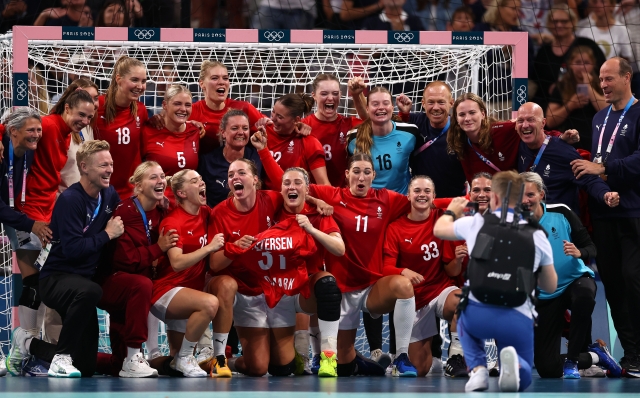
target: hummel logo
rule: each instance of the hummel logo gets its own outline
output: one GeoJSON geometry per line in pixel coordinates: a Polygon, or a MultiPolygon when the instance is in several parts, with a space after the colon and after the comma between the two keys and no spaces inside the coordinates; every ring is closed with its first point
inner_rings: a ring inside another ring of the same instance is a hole
{"type": "Polygon", "coordinates": [[[193,236],[193,231],[187,231],[188,234],[193,236]]]}
{"type": "Polygon", "coordinates": [[[405,239],[405,242],[410,242],[408,243],[412,244],[412,238],[408,239],[405,239]]]}
{"type": "Polygon", "coordinates": [[[345,202],[341,201],[340,200],[340,204],[344,206],[346,209],[347,205],[345,202]]]}
{"type": "Polygon", "coordinates": [[[219,344],[224,344],[224,341],[227,339],[219,340],[220,339],[215,339],[215,341],[221,343],[219,344]]]}
{"type": "Polygon", "coordinates": [[[236,231],[238,232],[232,231],[232,235],[236,235],[240,236],[240,230],[236,231]]]}
{"type": "Polygon", "coordinates": [[[156,142],[156,145],[163,147],[164,147],[164,142],[156,142]]]}

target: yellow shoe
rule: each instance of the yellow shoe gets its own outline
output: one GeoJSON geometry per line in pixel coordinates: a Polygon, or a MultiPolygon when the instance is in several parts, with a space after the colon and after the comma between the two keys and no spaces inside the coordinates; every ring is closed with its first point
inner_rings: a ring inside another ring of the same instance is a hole
{"type": "Polygon", "coordinates": [[[336,354],[331,351],[323,351],[320,355],[320,367],[318,373],[318,377],[337,377],[337,361],[336,354]]]}
{"type": "Polygon", "coordinates": [[[224,355],[220,355],[215,357],[211,360],[210,372],[210,376],[217,378],[228,378],[232,377],[232,373],[230,369],[226,363],[226,359],[224,355]]]}

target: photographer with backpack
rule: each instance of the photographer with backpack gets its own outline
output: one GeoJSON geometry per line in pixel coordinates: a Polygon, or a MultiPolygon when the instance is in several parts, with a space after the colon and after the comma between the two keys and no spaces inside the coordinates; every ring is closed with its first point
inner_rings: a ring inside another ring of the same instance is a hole
{"type": "Polygon", "coordinates": [[[533,333],[535,313],[533,296],[536,285],[547,291],[556,291],[557,277],[554,269],[552,249],[545,233],[536,222],[522,219],[522,197],[524,181],[515,171],[498,172],[493,176],[490,197],[490,206],[492,213],[460,218],[468,201],[464,198],[455,198],[435,225],[434,232],[438,238],[450,240],[466,240],[470,257],[465,287],[458,310],[459,314],[458,331],[470,372],[470,378],[465,387],[466,392],[488,390],[488,373],[484,348],[484,339],[495,338],[500,352],[500,374],[499,385],[501,391],[524,391],[531,383],[531,368],[533,361],[533,333]]]}

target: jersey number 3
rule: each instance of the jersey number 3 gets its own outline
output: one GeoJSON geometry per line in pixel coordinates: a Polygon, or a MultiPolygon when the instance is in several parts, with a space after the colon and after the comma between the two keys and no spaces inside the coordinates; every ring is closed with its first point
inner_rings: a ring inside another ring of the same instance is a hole
{"type": "Polygon", "coordinates": [[[425,255],[422,258],[426,261],[439,257],[439,252],[438,248],[437,243],[432,241],[428,244],[424,244],[421,246],[421,250],[423,250],[425,255]]]}

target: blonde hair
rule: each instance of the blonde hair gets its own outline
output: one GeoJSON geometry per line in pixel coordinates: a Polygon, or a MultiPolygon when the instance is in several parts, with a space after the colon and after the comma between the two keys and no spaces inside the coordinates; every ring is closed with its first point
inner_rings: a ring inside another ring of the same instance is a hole
{"type": "Polygon", "coordinates": [[[164,98],[164,102],[166,103],[168,102],[175,96],[182,93],[186,93],[187,94],[192,98],[192,94],[190,90],[185,86],[178,84],[173,84],[169,86],[169,88],[165,91],[164,98]]]}
{"type": "Polygon", "coordinates": [[[183,169],[173,175],[174,176],[167,177],[167,184],[170,186],[175,198],[178,203],[182,203],[183,199],[176,193],[182,189],[184,185],[187,180],[185,176],[188,172],[196,170],[188,169],[183,169]]]}
{"type": "MultiPolygon", "coordinates": [[[[116,77],[118,76],[123,77],[130,73],[131,69],[135,67],[140,67],[144,68],[146,74],[146,67],[140,60],[126,56],[121,56],[114,65],[110,84],[105,95],[105,119],[107,123],[111,123],[115,119],[117,111],[116,100],[116,95],[118,88],[116,77]]],[[[137,114],[137,101],[132,101],[130,105],[130,115],[134,118],[137,114]]]]}
{"type": "Polygon", "coordinates": [[[207,72],[211,69],[217,67],[221,67],[228,71],[228,70],[227,66],[222,63],[218,61],[214,61],[207,60],[203,61],[200,68],[199,81],[203,81],[206,77],[207,72]]]}
{"type": "MultiPolygon", "coordinates": [[[[364,122],[357,127],[355,142],[355,147],[354,154],[359,153],[363,153],[371,156],[371,149],[373,145],[373,135],[372,122],[369,116],[364,122]]],[[[388,89],[380,86],[375,86],[377,87],[372,88],[367,96],[367,106],[369,103],[369,99],[373,93],[384,93],[388,95],[392,98],[391,94],[388,89]]]]}
{"type": "Polygon", "coordinates": [[[310,185],[310,180],[309,173],[304,169],[300,167],[291,167],[287,169],[286,169],[283,175],[283,179],[284,179],[284,175],[289,172],[298,172],[302,174],[304,180],[307,187],[310,185]]]}
{"type": "Polygon", "coordinates": [[[78,169],[81,175],[82,175],[81,163],[87,163],[89,158],[96,153],[103,151],[110,151],[110,145],[107,141],[101,140],[90,140],[85,142],[82,146],[80,146],[76,154],[76,161],[78,169]]]}
{"type": "MultiPolygon", "coordinates": [[[[129,183],[135,186],[137,184],[142,182],[145,173],[150,169],[157,166],[160,167],[159,163],[152,161],[145,161],[137,166],[133,174],[129,179],[129,183]]],[[[136,188],[134,188],[134,192],[137,193],[136,188]]]]}
{"type": "Polygon", "coordinates": [[[414,181],[422,179],[426,180],[430,182],[433,188],[433,193],[435,194],[436,191],[435,184],[431,178],[432,177],[430,177],[426,175],[414,175],[411,179],[408,186],[410,188],[412,185],[414,181]]]}

